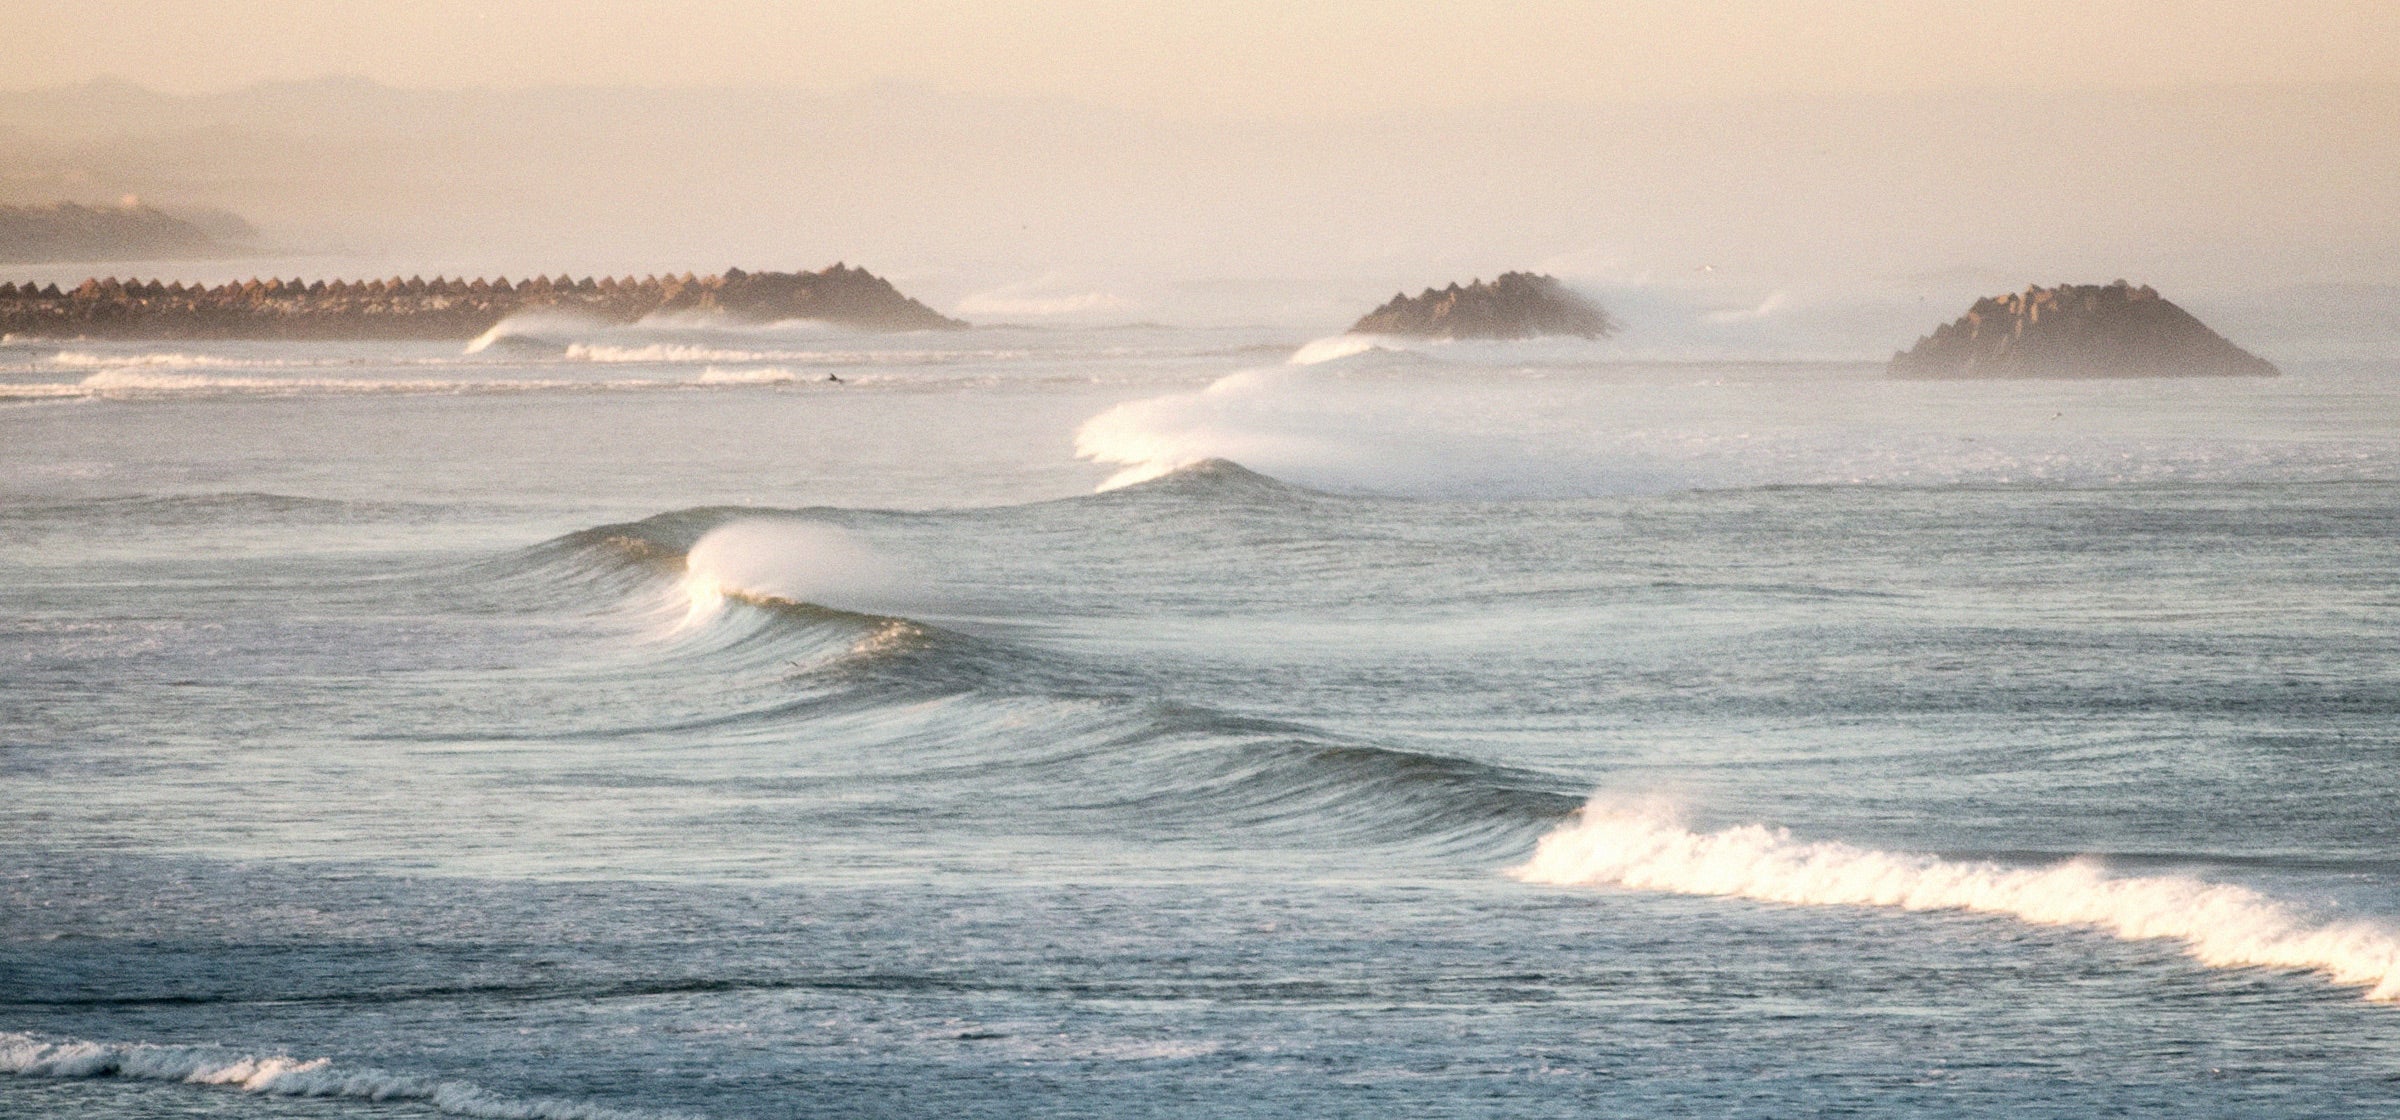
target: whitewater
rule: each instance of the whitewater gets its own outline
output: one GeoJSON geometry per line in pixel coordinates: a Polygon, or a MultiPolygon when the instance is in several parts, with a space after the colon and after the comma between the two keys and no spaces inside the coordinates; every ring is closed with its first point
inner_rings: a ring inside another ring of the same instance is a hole
{"type": "Polygon", "coordinates": [[[27,342],[0,346],[0,1115],[76,1117],[1495,1116],[2388,1116],[2400,1103],[2400,773],[2400,606],[2390,578],[2400,518],[2400,362],[2291,360],[2277,380],[1894,383],[1873,362],[1661,357],[1608,342],[1427,343],[1266,327],[1006,327],[883,337],[806,325],[600,324],[526,317],[471,343],[27,342]]]}

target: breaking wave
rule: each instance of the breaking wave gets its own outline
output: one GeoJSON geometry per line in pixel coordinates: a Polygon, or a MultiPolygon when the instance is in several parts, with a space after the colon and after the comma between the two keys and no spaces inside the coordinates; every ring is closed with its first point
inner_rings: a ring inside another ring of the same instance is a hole
{"type": "Polygon", "coordinates": [[[1926,385],[1895,383],[1856,369],[1792,367],[1748,371],[1626,364],[1543,365],[1437,361],[1414,352],[1386,352],[1371,338],[1344,336],[1309,344],[1285,364],[1237,371],[1201,388],[1125,401],[1087,418],[1074,435],[1077,456],[1115,469],[1098,489],[1119,488],[1217,458],[1317,491],[1417,498],[1484,500],[1584,498],[1775,486],[2091,486],[2344,480],[2400,476],[2400,443],[2365,429],[2326,438],[2249,438],[2243,426],[2262,404],[2257,385],[2176,387],[2178,393],[2211,395],[2201,422],[2188,404],[2171,413],[2150,406],[2146,385],[1926,385]]]}
{"type": "Polygon", "coordinates": [[[422,1103],[448,1115],[495,1120],[647,1120],[663,1114],[625,1110],[565,1099],[511,1097],[468,1082],[341,1065],[326,1057],[301,1059],[279,1054],[255,1054],[215,1047],[41,1039],[30,1034],[0,1032],[0,1070],[16,1076],[67,1079],[119,1078],[236,1090],[260,1095],[422,1103]]]}
{"type": "MultiPolygon", "coordinates": [[[[632,669],[654,694],[691,682],[694,703],[658,720],[626,725],[499,729],[506,737],[639,735],[704,726],[782,735],[790,726],[845,727],[887,780],[906,783],[919,810],[966,816],[1001,811],[1017,825],[1208,845],[1269,843],[1399,845],[1424,854],[1469,857],[1477,867],[1521,852],[1579,803],[1558,777],[1300,723],[1262,719],[1163,697],[1128,668],[1016,634],[985,635],[947,623],[934,563],[894,544],[920,516],[940,521],[958,516],[702,507],[583,531],[493,562],[472,581],[497,604],[553,610],[613,602],[632,612],[647,638],[632,669]],[[732,683],[773,681],[773,688],[732,687],[732,683]]],[[[1128,501],[1213,501],[1244,492],[1266,501],[1293,500],[1291,488],[1227,464],[1206,464],[1117,498],[1080,499],[1102,514],[1128,501]]],[[[428,593],[456,599],[461,581],[452,574],[428,581],[428,593]]]]}
{"type": "Polygon", "coordinates": [[[1314,340],[1299,347],[1287,360],[1287,364],[1304,366],[1342,359],[1377,350],[1390,350],[1402,348],[1395,341],[1381,336],[1353,334],[1345,334],[1314,340]]]}
{"type": "Polygon", "coordinates": [[[2093,928],[2125,940],[2180,941],[2194,960],[2213,968],[2261,967],[2313,971],[2341,985],[2365,988],[2370,1001],[2400,1002],[2400,931],[2374,921],[2323,921],[2247,888],[2181,876],[2115,875],[2092,860],[2074,860],[2045,867],[2021,868],[1795,839],[1786,830],[1753,824],[1707,833],[1693,832],[1658,807],[1621,806],[1596,798],[1576,819],[1541,839],[1532,858],[1509,872],[1522,881],[1554,885],[1609,886],[1692,895],[1738,897],[1786,904],[1884,907],[1915,911],[1951,910],[2007,915],[2033,924],[2093,928]]]}
{"type": "Polygon", "coordinates": [[[868,545],[857,536],[833,525],[791,518],[745,518],[717,526],[691,545],[685,556],[681,587],[690,600],[687,624],[715,613],[730,599],[823,606],[864,613],[909,609],[910,588],[923,586],[899,560],[868,545]]]}
{"type": "Polygon", "coordinates": [[[517,354],[558,354],[563,343],[559,337],[606,328],[606,323],[592,317],[553,310],[541,310],[508,316],[468,343],[463,352],[469,356],[496,349],[517,354]]]}

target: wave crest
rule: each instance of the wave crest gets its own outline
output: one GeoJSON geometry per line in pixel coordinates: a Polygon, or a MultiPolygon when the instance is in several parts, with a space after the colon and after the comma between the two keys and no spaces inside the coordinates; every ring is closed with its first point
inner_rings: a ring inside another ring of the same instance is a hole
{"type": "Polygon", "coordinates": [[[2344,986],[2365,987],[2367,1000],[2400,1003],[2400,934],[2385,925],[2363,921],[2321,922],[2248,888],[2178,876],[2114,876],[2093,860],[2073,860],[2047,867],[2021,868],[1795,839],[1787,830],[1752,823],[1711,833],[1692,832],[1659,807],[1623,807],[1595,798],[1575,820],[1544,837],[1530,860],[1508,872],[1522,881],[1555,885],[1610,886],[1692,895],[1736,897],[1795,905],[1873,906],[1916,911],[1952,910],[2007,915],[2032,924],[2094,928],[2124,940],[2179,940],[2193,959],[2214,968],[2266,967],[2312,971],[2344,986]]]}

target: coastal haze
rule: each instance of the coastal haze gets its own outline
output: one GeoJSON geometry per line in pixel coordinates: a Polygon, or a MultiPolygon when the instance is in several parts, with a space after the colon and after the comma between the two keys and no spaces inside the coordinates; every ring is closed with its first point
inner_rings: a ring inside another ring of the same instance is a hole
{"type": "Polygon", "coordinates": [[[2375,4],[1567,4],[1111,6],[17,3],[0,12],[0,233],[31,229],[0,273],[0,1116],[624,1120],[882,1116],[2381,1117],[2400,1111],[2400,601],[2400,12],[2375,4]]]}
{"type": "MultiPolygon", "coordinates": [[[[1907,6],[1879,17],[1760,8],[1462,9],[1392,16],[1337,6],[1298,16],[952,16],[687,17],[635,5],[571,19],[522,4],[347,18],[283,7],[235,7],[201,19],[174,5],[101,16],[61,7],[19,17],[29,58],[0,104],[1,202],[142,200],[232,210],[263,230],[273,257],[167,269],[186,279],[275,274],[608,274],[865,264],[941,310],[975,321],[1242,323],[1331,329],[1399,289],[1529,267],[1601,292],[1649,322],[1620,343],[1631,353],[1888,354],[1972,298],[2035,283],[2147,282],[2229,326],[2276,331],[2289,304],[2312,307],[2337,333],[2290,341],[2320,349],[2388,346],[2400,306],[2400,146],[2390,15],[2378,9],[2298,6],[2259,29],[2215,6],[2035,5],[2011,8],[2006,36],[1907,6]],[[165,27],[209,49],[160,51],[165,27]]],[[[39,273],[73,284],[78,266],[39,273]]]]}

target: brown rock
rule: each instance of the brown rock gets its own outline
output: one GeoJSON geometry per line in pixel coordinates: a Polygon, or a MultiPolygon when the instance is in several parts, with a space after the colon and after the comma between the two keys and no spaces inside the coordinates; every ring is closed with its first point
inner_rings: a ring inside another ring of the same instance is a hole
{"type": "Polygon", "coordinates": [[[2120,279],[2109,285],[2061,285],[1977,300],[1960,319],[1944,325],[1893,357],[1888,372],[1901,378],[2101,378],[2229,376],[2277,376],[2276,367],[2228,341],[2146,285],[2137,288],[2120,279]]]}
{"type": "Polygon", "coordinates": [[[1615,333],[1620,325],[1596,303],[1568,289],[1554,277],[1510,271],[1488,284],[1479,279],[1463,288],[1454,282],[1443,290],[1428,289],[1413,299],[1402,293],[1352,324],[1350,332],[1450,339],[1471,338],[1514,339],[1556,334],[1598,339],[1615,333]]]}

